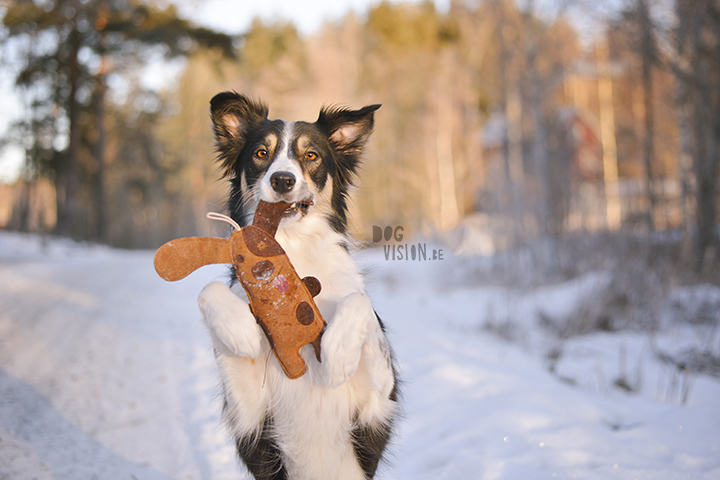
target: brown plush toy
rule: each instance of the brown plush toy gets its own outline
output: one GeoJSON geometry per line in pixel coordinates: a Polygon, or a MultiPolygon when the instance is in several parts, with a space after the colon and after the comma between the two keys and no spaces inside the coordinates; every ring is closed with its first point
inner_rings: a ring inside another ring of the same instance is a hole
{"type": "Polygon", "coordinates": [[[220,263],[233,263],[238,279],[248,295],[251,310],[265,333],[276,357],[287,376],[292,379],[298,378],[306,372],[306,365],[298,350],[305,345],[312,344],[317,358],[320,362],[320,339],[326,324],[312,298],[321,291],[320,281],[313,277],[306,277],[301,280],[284,251],[274,237],[283,215],[291,205],[283,202],[269,203],[260,201],[252,225],[240,228],[235,224],[236,228],[230,239],[207,237],[187,237],[168,242],[159,248],[154,257],[155,270],[166,281],[180,280],[204,265],[220,263]]]}

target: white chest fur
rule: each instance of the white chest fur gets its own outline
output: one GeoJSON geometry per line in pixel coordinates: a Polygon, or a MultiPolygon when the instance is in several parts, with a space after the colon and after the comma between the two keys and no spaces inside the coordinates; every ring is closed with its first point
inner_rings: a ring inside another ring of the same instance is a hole
{"type": "Polygon", "coordinates": [[[285,250],[300,277],[311,275],[321,280],[322,290],[315,300],[328,325],[321,342],[322,363],[316,360],[312,347],[306,346],[300,351],[308,367],[306,375],[294,380],[287,378],[271,354],[269,345],[259,329],[260,354],[251,359],[226,346],[222,333],[238,320],[228,313],[222,313],[229,318],[215,318],[213,312],[228,312],[219,308],[203,310],[212,335],[227,400],[226,418],[235,436],[241,438],[258,434],[268,417],[272,419],[271,436],[282,453],[284,464],[290,478],[295,480],[326,479],[351,480],[364,478],[353,448],[352,431],[359,424],[387,421],[395,412],[395,403],[389,397],[394,384],[387,343],[364,290],[364,280],[352,257],[341,244],[343,237],[329,229],[326,222],[303,222],[304,226],[290,232],[280,229],[276,237],[285,250]]]}

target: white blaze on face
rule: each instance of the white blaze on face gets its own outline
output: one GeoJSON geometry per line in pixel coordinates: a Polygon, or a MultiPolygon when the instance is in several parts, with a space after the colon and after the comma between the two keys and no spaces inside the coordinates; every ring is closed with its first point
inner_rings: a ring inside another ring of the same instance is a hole
{"type": "Polygon", "coordinates": [[[301,193],[307,191],[302,170],[297,161],[291,157],[291,144],[293,140],[293,124],[285,122],[280,148],[267,171],[260,182],[260,198],[269,202],[275,202],[281,200],[292,202],[298,200],[301,193]],[[296,183],[290,191],[282,196],[273,190],[271,183],[271,176],[277,172],[287,172],[291,174],[295,177],[296,183]]]}

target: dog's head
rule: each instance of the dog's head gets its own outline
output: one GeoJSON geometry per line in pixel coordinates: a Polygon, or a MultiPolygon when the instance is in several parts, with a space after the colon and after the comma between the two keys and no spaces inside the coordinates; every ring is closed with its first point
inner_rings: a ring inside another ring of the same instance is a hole
{"type": "Polygon", "coordinates": [[[318,119],[315,123],[268,120],[268,107],[233,91],[217,94],[211,101],[211,113],[219,156],[225,176],[230,179],[231,187],[229,207],[231,216],[242,225],[248,224],[260,199],[270,203],[284,201],[295,205],[286,215],[282,224],[286,226],[310,216],[324,215],[337,232],[344,233],[347,227],[347,196],[358,168],[363,148],[371,133],[374,121],[373,114],[381,105],[373,105],[357,110],[335,107],[321,109],[318,119]]]}

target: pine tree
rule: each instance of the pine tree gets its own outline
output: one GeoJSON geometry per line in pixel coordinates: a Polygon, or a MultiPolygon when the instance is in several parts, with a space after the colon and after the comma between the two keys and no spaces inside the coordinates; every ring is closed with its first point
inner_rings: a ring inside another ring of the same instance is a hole
{"type": "Polygon", "coordinates": [[[27,150],[51,152],[29,156],[30,162],[53,180],[57,194],[58,223],[57,233],[74,237],[104,239],[107,222],[105,207],[105,163],[107,84],[108,76],[141,66],[150,48],[162,48],[165,58],[185,55],[197,45],[218,48],[227,56],[234,56],[232,37],[195,26],[178,16],[174,5],[163,8],[138,0],[49,0],[41,3],[28,0],[8,1],[2,23],[6,30],[5,45],[25,48],[24,64],[15,77],[16,85],[30,97],[31,112],[22,121],[28,130],[34,130],[42,119],[52,118],[49,135],[55,138],[34,140],[27,150]],[[94,219],[88,219],[89,212],[94,212],[94,219]]]}

